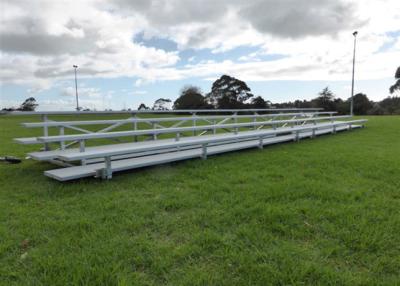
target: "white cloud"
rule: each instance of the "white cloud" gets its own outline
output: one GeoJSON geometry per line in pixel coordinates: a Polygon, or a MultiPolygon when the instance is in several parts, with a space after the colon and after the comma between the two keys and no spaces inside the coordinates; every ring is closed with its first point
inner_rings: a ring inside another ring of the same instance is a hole
{"type": "Polygon", "coordinates": [[[99,9],[100,1],[40,1],[40,3],[32,1],[3,1],[5,11],[12,11],[8,16],[0,18],[1,56],[1,68],[0,77],[2,82],[35,84],[39,81],[43,84],[48,84],[54,79],[60,79],[72,76],[72,64],[79,64],[80,77],[95,76],[114,77],[140,74],[148,67],[162,68],[173,65],[180,59],[176,52],[170,52],[141,45],[132,41],[133,35],[141,30],[145,24],[139,17],[123,17],[119,14],[99,9]]]}
{"type": "MultiPolygon", "coordinates": [[[[176,80],[191,77],[213,78],[227,72],[244,80],[267,80],[280,79],[303,80],[333,80],[348,79],[351,71],[351,65],[353,38],[350,32],[359,27],[357,58],[357,79],[375,79],[392,77],[400,56],[400,40],[389,36],[386,32],[399,30],[400,6],[395,0],[367,0],[363,2],[344,0],[271,1],[212,0],[198,1],[179,0],[139,1],[117,0],[51,1],[3,0],[0,22],[1,51],[0,66],[1,83],[28,84],[32,93],[47,89],[55,82],[73,77],[72,64],[79,64],[79,77],[136,77],[135,87],[140,87],[147,83],[163,80],[176,80]],[[196,49],[209,48],[214,53],[223,53],[240,46],[260,47],[259,51],[234,59],[222,61],[203,60],[199,57],[189,59],[186,66],[175,66],[179,61],[179,51],[169,51],[145,46],[132,40],[140,32],[148,38],[155,37],[167,38],[177,43],[179,49],[192,48],[196,49]],[[263,60],[264,55],[281,54],[286,58],[269,61],[263,60]],[[380,51],[381,46],[396,41],[388,50],[380,51]]],[[[80,88],[81,92],[93,100],[101,91],[80,88]]]]}
{"type": "Polygon", "coordinates": [[[145,90],[137,90],[133,91],[133,94],[136,95],[143,95],[147,94],[147,91],[145,90]]]}
{"type": "MultiPolygon", "coordinates": [[[[103,94],[99,88],[91,87],[80,87],[82,86],[78,87],[78,92],[79,98],[102,98],[106,95],[104,94],[103,94]]],[[[66,87],[61,90],[61,96],[71,97],[71,96],[75,97],[76,95],[76,91],[74,87],[66,87]]]]}

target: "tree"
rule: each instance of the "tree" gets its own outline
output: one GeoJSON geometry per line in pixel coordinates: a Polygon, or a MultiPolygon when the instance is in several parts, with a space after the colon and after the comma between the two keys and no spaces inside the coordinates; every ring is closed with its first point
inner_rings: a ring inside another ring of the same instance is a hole
{"type": "Polygon", "coordinates": [[[364,93],[359,93],[353,96],[353,113],[356,115],[366,115],[371,108],[372,110],[373,104],[364,93]]]}
{"type": "Polygon", "coordinates": [[[155,110],[170,110],[171,100],[169,99],[164,98],[160,98],[155,101],[155,102],[152,109],[155,110]]]}
{"type": "Polygon", "coordinates": [[[400,66],[399,66],[396,71],[395,75],[395,79],[397,80],[394,85],[393,84],[390,88],[390,93],[393,94],[396,90],[400,90],[400,66]]]}
{"type": "Polygon", "coordinates": [[[36,102],[35,98],[31,97],[29,97],[22,103],[18,109],[20,111],[34,111],[38,105],[36,102]]]}
{"type": "Polygon", "coordinates": [[[313,100],[314,106],[317,107],[323,108],[324,110],[328,110],[330,111],[335,110],[334,95],[332,91],[327,87],[325,87],[319,94],[319,96],[313,100]]]}
{"type": "Polygon", "coordinates": [[[8,108],[3,108],[2,111],[9,112],[15,111],[18,110],[14,107],[10,107],[8,108]]]}
{"type": "Polygon", "coordinates": [[[380,102],[380,106],[384,109],[384,114],[389,114],[391,115],[396,114],[400,114],[400,97],[395,97],[397,96],[391,97],[390,96],[384,99],[380,102]]]}
{"type": "Polygon", "coordinates": [[[179,109],[198,109],[207,108],[208,104],[206,103],[205,98],[202,94],[201,90],[199,87],[188,85],[190,86],[185,86],[181,91],[179,96],[174,103],[173,108],[178,110],[179,109]]]}
{"type": "Polygon", "coordinates": [[[261,96],[257,96],[257,97],[252,98],[251,103],[252,104],[250,104],[252,108],[267,108],[269,106],[270,102],[265,101],[261,96]]]}
{"type": "Polygon", "coordinates": [[[385,112],[385,110],[381,107],[379,103],[374,103],[371,109],[369,110],[368,111],[368,115],[383,115],[385,112]]]}
{"type": "Polygon", "coordinates": [[[350,104],[348,100],[343,100],[340,98],[335,98],[334,100],[334,104],[335,106],[334,111],[336,111],[341,115],[349,114],[350,110],[350,104]]]}
{"type": "Polygon", "coordinates": [[[147,110],[151,108],[147,107],[144,103],[141,103],[138,108],[138,110],[147,110]]]}
{"type": "Polygon", "coordinates": [[[217,80],[213,83],[211,91],[206,97],[207,102],[215,107],[223,109],[234,108],[241,108],[245,106],[245,102],[253,96],[250,89],[245,82],[235,78],[227,75],[223,75],[217,80]]]}

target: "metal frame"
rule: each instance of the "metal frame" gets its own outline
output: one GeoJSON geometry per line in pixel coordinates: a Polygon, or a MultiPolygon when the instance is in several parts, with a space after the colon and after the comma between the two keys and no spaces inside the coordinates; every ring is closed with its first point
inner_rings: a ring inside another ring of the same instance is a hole
{"type": "MultiPolygon", "coordinates": [[[[327,120],[331,121],[332,117],[311,117],[313,118],[291,119],[285,120],[265,121],[247,122],[241,123],[206,125],[200,125],[184,127],[171,127],[147,129],[128,131],[102,132],[97,132],[81,134],[46,136],[42,136],[37,138],[39,142],[46,143],[83,140],[111,138],[145,135],[153,136],[162,134],[173,133],[182,135],[185,132],[192,132],[204,130],[205,131],[213,131],[217,129],[222,129],[236,134],[239,132],[239,128],[260,126],[263,127],[274,125],[275,127],[282,124],[284,125],[279,127],[285,127],[289,123],[293,128],[296,123],[303,122],[309,122],[313,123],[319,121],[327,120]]],[[[332,118],[339,119],[351,118],[347,115],[345,116],[338,116],[332,118]]],[[[18,138],[14,140],[18,140],[18,138]]]]}
{"type": "MultiPolygon", "coordinates": [[[[17,138],[16,141],[25,144],[37,143],[44,144],[45,152],[30,153],[32,158],[51,162],[61,166],[73,168],[75,170],[87,170],[83,173],[96,167],[94,176],[111,179],[113,170],[126,169],[150,165],[196,157],[197,156],[205,160],[211,154],[254,147],[262,149],[264,145],[288,141],[298,141],[302,138],[307,137],[313,138],[318,135],[361,127],[366,120],[337,121],[352,116],[332,116],[337,112],[323,112],[315,110],[314,112],[293,112],[294,109],[283,109],[278,113],[258,113],[272,111],[264,109],[248,109],[246,110],[212,110],[178,111],[191,114],[191,116],[147,118],[139,117],[133,111],[125,112],[131,116],[125,119],[70,121],[55,121],[49,120],[48,115],[67,114],[115,114],[123,112],[48,112],[40,113],[43,122],[25,123],[21,125],[30,128],[43,128],[43,135],[30,141],[31,138],[17,138]],[[86,140],[102,138],[116,140],[121,137],[131,137],[134,142],[95,147],[86,148],[86,140]],[[77,126],[97,125],[109,125],[97,131],[93,131],[77,126]],[[123,131],[112,131],[116,128],[129,123],[133,130],[123,131]],[[153,141],[147,143],[143,141],[138,142],[138,136],[149,136],[153,141]],[[175,134],[172,139],[158,139],[159,134],[175,134]],[[60,148],[54,151],[49,151],[50,143],[60,143],[60,148]],[[49,136],[49,128],[59,128],[58,135],[49,136]],[[220,115],[198,115],[197,112],[206,112],[225,113],[220,115]],[[79,134],[65,135],[65,128],[80,132],[79,134]],[[152,129],[140,129],[139,123],[150,125],[152,129]],[[79,149],[67,149],[75,143],[79,143],[79,149]],[[248,122],[238,122],[239,118],[249,120],[248,122]],[[78,161],[81,165],[75,166],[70,164],[78,161]],[[174,124],[169,126],[165,125],[166,121],[174,124]],[[190,126],[181,126],[190,122],[190,126]]],[[[46,171],[46,175],[62,180],[63,175],[55,175],[53,171],[46,171]]],[[[140,113],[177,113],[174,111],[145,111],[140,113]]]]}
{"type": "Polygon", "coordinates": [[[194,109],[172,110],[154,110],[150,109],[146,110],[138,110],[116,111],[11,111],[9,112],[5,111],[0,114],[15,115],[70,115],[93,114],[149,114],[156,113],[167,114],[190,113],[231,113],[238,112],[236,113],[259,112],[276,112],[299,111],[308,111],[312,112],[319,111],[323,110],[323,108],[265,108],[261,109],[194,109]]]}
{"type": "MultiPolygon", "coordinates": [[[[117,149],[105,152],[104,151],[86,152],[83,154],[78,152],[59,156],[59,158],[68,162],[77,160],[102,157],[105,158],[104,163],[95,164],[97,172],[104,179],[110,179],[114,171],[114,166],[118,172],[118,168],[113,165],[124,163],[125,160],[115,160],[109,159],[115,156],[134,152],[156,150],[167,148],[175,148],[176,152],[168,152],[158,155],[139,157],[126,160],[132,166],[127,165],[123,169],[130,169],[139,167],[165,163],[165,155],[170,156],[169,162],[185,159],[199,157],[205,160],[209,155],[254,147],[261,148],[265,145],[290,141],[298,141],[302,138],[310,137],[314,138],[317,132],[320,135],[330,133],[334,125],[339,130],[350,130],[350,128],[357,128],[362,126],[357,124],[363,124],[367,120],[354,120],[346,122],[327,123],[318,125],[293,127],[287,127],[275,130],[249,131],[250,134],[240,134],[238,135],[232,134],[224,136],[211,136],[214,138],[201,139],[194,137],[190,137],[183,141],[171,142],[158,142],[149,146],[134,146],[127,148],[117,149]],[[192,150],[179,151],[178,147],[183,147],[185,146],[195,146],[192,150]],[[209,145],[212,143],[217,143],[232,142],[232,140],[238,140],[237,142],[217,145],[209,145]],[[224,149],[217,152],[213,151],[209,152],[209,148],[217,148],[224,149]],[[134,161],[145,161],[149,158],[148,162],[137,164],[134,161]],[[235,144],[242,146],[230,147],[235,144]],[[190,154],[182,157],[185,152],[190,154]],[[275,137],[271,137],[270,134],[275,134],[275,137]],[[288,131],[294,131],[288,135],[288,131]]],[[[62,177],[55,176],[54,171],[57,173],[57,170],[44,172],[51,177],[62,180],[62,177]]]]}
{"type": "MultiPolygon", "coordinates": [[[[337,112],[321,112],[307,113],[303,112],[291,113],[259,114],[256,111],[251,114],[238,115],[238,112],[234,112],[230,115],[199,116],[194,112],[190,117],[169,117],[147,118],[139,118],[136,114],[132,114],[129,118],[124,119],[102,120],[72,121],[59,121],[49,120],[47,114],[42,114],[41,117],[43,121],[42,122],[22,123],[23,126],[30,128],[43,128],[43,137],[48,137],[49,129],[53,127],[59,129],[59,136],[63,136],[65,133],[65,129],[69,129],[87,134],[108,132],[114,129],[127,124],[132,124],[133,130],[138,130],[138,123],[145,123],[149,125],[154,129],[159,128],[176,128],[187,122],[191,121],[193,122],[192,126],[196,127],[199,122],[208,122],[215,126],[212,133],[216,134],[216,128],[228,121],[232,120],[236,123],[238,119],[248,118],[249,119],[253,119],[253,122],[257,122],[257,119],[263,119],[272,118],[271,121],[277,118],[283,118],[294,115],[292,118],[309,118],[314,116],[327,114],[331,116],[337,112]],[[97,131],[93,131],[77,126],[92,125],[101,125],[110,125],[97,131]],[[177,122],[169,127],[161,124],[163,122],[177,122]]],[[[41,143],[33,138],[19,138],[17,141],[24,144],[34,144],[41,143]]],[[[60,141],[60,149],[63,150],[68,147],[73,146],[77,141],[70,142],[69,144],[65,144],[65,141],[60,141]]],[[[50,147],[48,143],[44,143],[44,150],[49,151],[50,147]]],[[[151,139],[156,140],[157,138],[157,134],[151,134],[151,139]]],[[[198,135],[203,135],[207,133],[206,129],[198,135]]],[[[197,130],[193,130],[193,135],[196,135],[197,130]]],[[[137,135],[134,135],[134,140],[137,141],[137,135]]],[[[258,130],[264,127],[263,126],[259,126],[258,130]]],[[[112,140],[119,141],[112,137],[112,140]]],[[[221,110],[213,110],[216,112],[221,110]]]]}

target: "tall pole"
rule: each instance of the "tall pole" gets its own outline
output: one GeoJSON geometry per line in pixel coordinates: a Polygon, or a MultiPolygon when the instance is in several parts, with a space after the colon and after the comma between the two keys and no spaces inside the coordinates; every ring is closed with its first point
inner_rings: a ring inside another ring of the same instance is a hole
{"type": "Polygon", "coordinates": [[[75,72],[75,81],[76,97],[76,110],[79,111],[79,103],[78,96],[77,81],[77,70],[78,66],[77,65],[73,65],[75,72]]]}
{"type": "Polygon", "coordinates": [[[356,30],[355,32],[353,32],[354,39],[353,56],[353,61],[352,78],[351,96],[350,114],[351,116],[355,115],[353,113],[354,104],[353,102],[354,92],[354,78],[355,66],[355,62],[356,44],[356,37],[358,33],[356,30]]]}

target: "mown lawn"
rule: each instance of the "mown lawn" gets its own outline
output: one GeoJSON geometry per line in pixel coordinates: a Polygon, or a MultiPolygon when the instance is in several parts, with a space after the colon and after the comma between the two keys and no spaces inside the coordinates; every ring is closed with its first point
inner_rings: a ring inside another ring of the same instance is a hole
{"type": "MultiPolygon", "coordinates": [[[[0,284],[5,285],[303,285],[400,285],[400,116],[370,117],[366,128],[310,140],[267,147],[263,150],[251,150],[210,157],[207,161],[193,160],[116,174],[111,181],[88,179],[66,183],[61,183],[43,176],[42,172],[54,166],[25,159],[18,165],[0,164],[0,284]]],[[[39,130],[22,128],[18,123],[32,120],[32,118],[0,116],[0,156],[5,154],[19,156],[38,147],[17,145],[11,139],[38,134],[39,130]]]]}

